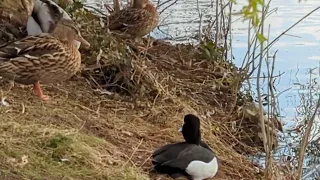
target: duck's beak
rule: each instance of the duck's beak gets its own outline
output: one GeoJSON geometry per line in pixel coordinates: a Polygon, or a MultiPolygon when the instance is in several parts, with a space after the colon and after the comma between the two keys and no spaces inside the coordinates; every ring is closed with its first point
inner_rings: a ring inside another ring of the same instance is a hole
{"type": "Polygon", "coordinates": [[[88,49],[90,47],[90,43],[83,38],[82,36],[78,36],[78,39],[75,40],[79,41],[84,47],[84,48],[88,49]]]}

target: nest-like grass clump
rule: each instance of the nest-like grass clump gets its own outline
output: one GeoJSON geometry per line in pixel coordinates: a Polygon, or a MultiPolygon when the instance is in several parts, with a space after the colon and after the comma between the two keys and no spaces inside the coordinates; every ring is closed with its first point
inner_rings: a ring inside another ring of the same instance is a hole
{"type": "MultiPolygon", "coordinates": [[[[0,45],[3,43],[22,38],[26,36],[27,34],[26,29],[28,7],[24,6],[24,3],[21,1],[2,0],[0,3],[0,45]]],[[[25,2],[30,1],[31,3],[31,0],[28,0],[25,2]]]]}
{"type": "Polygon", "coordinates": [[[180,45],[174,46],[169,43],[151,38],[143,39],[143,44],[148,50],[141,53],[134,42],[130,40],[124,40],[107,32],[100,18],[87,11],[76,11],[74,16],[76,21],[82,26],[82,34],[91,44],[90,52],[83,52],[83,60],[85,67],[82,72],[89,80],[95,89],[99,87],[120,94],[125,92],[129,95],[133,96],[140,95],[153,99],[160,96],[178,96],[182,95],[192,97],[199,105],[205,103],[209,105],[225,104],[226,98],[221,98],[217,101],[216,96],[224,95],[228,94],[234,96],[239,89],[242,81],[241,75],[234,66],[226,61],[208,61],[200,50],[191,45],[180,45]]]}

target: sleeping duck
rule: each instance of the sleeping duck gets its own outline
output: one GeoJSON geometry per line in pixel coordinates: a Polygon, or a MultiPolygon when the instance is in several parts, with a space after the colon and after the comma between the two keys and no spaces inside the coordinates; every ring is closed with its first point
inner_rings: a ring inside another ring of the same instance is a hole
{"type": "Polygon", "coordinates": [[[112,31],[119,31],[128,35],[132,38],[136,38],[145,36],[149,33],[158,25],[159,21],[159,14],[154,6],[147,0],[134,0],[132,6],[127,8],[125,8],[119,11],[116,11],[109,16],[108,19],[108,23],[107,27],[112,31]]]}
{"type": "MultiPolygon", "coordinates": [[[[34,7],[32,13],[32,15],[28,17],[27,28],[28,35],[37,35],[41,33],[48,33],[51,26],[51,25],[56,23],[59,19],[64,18],[62,19],[72,20],[70,16],[58,5],[53,1],[51,0],[34,0],[34,7]]],[[[80,42],[74,39],[74,43],[76,44],[76,46],[80,47],[80,42]]],[[[87,44],[83,44],[84,47],[88,48],[87,44]]]]}
{"type": "Polygon", "coordinates": [[[60,19],[61,16],[66,19],[67,19],[71,20],[70,16],[59,6],[56,3],[51,0],[34,0],[34,7],[32,12],[32,16],[29,16],[27,25],[28,35],[35,35],[42,32],[47,33],[49,30],[51,23],[56,22],[60,19]],[[33,28],[37,29],[35,30],[31,29],[33,28]],[[39,31],[41,32],[36,32],[39,31]]]}
{"type": "Polygon", "coordinates": [[[56,24],[52,24],[49,28],[50,34],[44,33],[37,35],[30,35],[22,39],[11,42],[4,45],[0,46],[0,76],[6,79],[13,80],[16,82],[27,85],[33,84],[33,92],[43,100],[48,100],[50,96],[44,95],[40,87],[40,83],[53,83],[65,80],[71,77],[79,70],[81,62],[81,55],[73,41],[76,40],[86,45],[91,45],[81,36],[80,32],[73,21],[61,18],[56,24]]]}
{"type": "Polygon", "coordinates": [[[152,157],[152,163],[156,172],[161,173],[169,174],[171,177],[176,178],[183,175],[188,177],[189,180],[201,180],[209,178],[215,176],[218,170],[218,160],[217,158],[209,147],[205,142],[201,141],[200,124],[199,118],[191,114],[189,114],[184,117],[184,123],[181,129],[185,142],[181,142],[172,144],[168,144],[159,148],[153,152],[152,157]]]}

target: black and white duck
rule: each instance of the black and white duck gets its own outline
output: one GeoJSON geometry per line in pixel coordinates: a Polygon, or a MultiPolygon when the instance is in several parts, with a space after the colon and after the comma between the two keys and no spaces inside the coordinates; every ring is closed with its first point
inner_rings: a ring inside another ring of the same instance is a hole
{"type": "Polygon", "coordinates": [[[199,118],[193,114],[189,114],[184,117],[184,123],[181,129],[185,142],[181,142],[172,144],[168,144],[159,148],[153,152],[152,157],[152,163],[156,172],[161,173],[167,174],[174,178],[181,176],[187,176],[189,180],[201,180],[213,177],[215,176],[218,170],[218,159],[210,148],[205,142],[201,141],[200,122],[199,118]]]}

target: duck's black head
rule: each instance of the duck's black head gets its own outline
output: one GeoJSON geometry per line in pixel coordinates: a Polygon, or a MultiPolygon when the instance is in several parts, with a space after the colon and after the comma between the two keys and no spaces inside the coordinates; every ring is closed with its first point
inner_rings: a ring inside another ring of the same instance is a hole
{"type": "Polygon", "coordinates": [[[200,125],[200,121],[198,117],[192,114],[187,114],[184,118],[184,123],[181,130],[183,135],[186,142],[191,144],[195,144],[199,145],[201,140],[200,125]]]}

